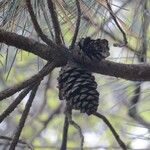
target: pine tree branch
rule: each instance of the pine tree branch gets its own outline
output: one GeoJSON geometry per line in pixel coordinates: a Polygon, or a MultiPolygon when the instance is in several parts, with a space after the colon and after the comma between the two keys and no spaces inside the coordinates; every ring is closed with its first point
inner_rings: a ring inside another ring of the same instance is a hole
{"type": "Polygon", "coordinates": [[[66,113],[65,111],[66,115],[66,116],[68,119],[69,124],[71,125],[78,130],[81,140],[80,147],[81,150],[83,150],[84,140],[84,135],[83,135],[81,127],[74,121],[72,119],[72,107],[69,102],[66,104],[66,113]]]}
{"type": "MultiPolygon", "coordinates": [[[[103,32],[107,35],[112,39],[115,41],[119,42],[117,43],[122,43],[122,41],[120,39],[110,32],[109,32],[105,29],[103,28],[103,24],[101,27],[99,24],[92,20],[86,15],[84,15],[83,18],[85,20],[95,27],[96,29],[97,27],[96,31],[95,31],[90,35],[91,37],[96,36],[100,29],[101,31],[102,29],[102,33],[103,32]]],[[[127,44],[125,47],[129,50],[133,52],[135,53],[133,54],[140,55],[140,53],[134,49],[129,45],[127,44]]],[[[107,21],[106,22],[107,24],[107,21]]]]}
{"type": "Polygon", "coordinates": [[[125,42],[120,45],[119,43],[114,44],[114,46],[117,46],[122,47],[126,45],[127,45],[128,41],[127,40],[126,34],[122,28],[119,24],[113,11],[110,4],[109,4],[108,0],[106,0],[106,3],[110,13],[114,21],[121,32],[123,36],[124,41],[125,42]]]}
{"type": "Polygon", "coordinates": [[[105,123],[109,128],[117,141],[120,146],[123,150],[127,150],[127,148],[123,141],[121,140],[119,135],[118,134],[109,121],[106,117],[97,112],[92,115],[94,115],[103,120],[105,123]]]}
{"type": "Polygon", "coordinates": [[[43,44],[34,40],[15,33],[9,32],[2,29],[0,29],[0,43],[4,43],[10,46],[13,46],[19,49],[21,49],[28,52],[32,53],[44,59],[49,61],[53,61],[53,60],[57,61],[57,64],[61,63],[60,64],[59,66],[67,64],[66,63],[68,58],[67,54],[68,56],[67,48],[65,46],[61,45],[62,46],[57,46],[57,45],[53,43],[53,45],[49,46],[48,46],[45,44],[43,44]]]}
{"type": "MultiPolygon", "coordinates": [[[[51,87],[50,83],[51,84],[52,77],[51,79],[52,75],[50,72],[47,77],[47,80],[45,84],[44,93],[43,101],[37,114],[35,115],[38,116],[41,112],[42,114],[42,112],[44,109],[46,105],[48,100],[48,96],[47,95],[48,91],[51,87]]],[[[35,116],[34,118],[36,118],[35,116]]]]}
{"type": "Polygon", "coordinates": [[[14,101],[14,102],[11,103],[8,107],[0,116],[0,124],[13,110],[14,112],[14,110],[17,106],[29,92],[31,90],[32,86],[29,87],[22,91],[19,95],[14,101]]]}
{"type": "MultiPolygon", "coordinates": [[[[68,50],[65,46],[58,46],[54,44],[52,47],[50,46],[45,45],[33,40],[17,34],[5,31],[1,29],[0,30],[0,42],[8,45],[18,47],[16,48],[22,49],[26,51],[34,54],[46,60],[51,61],[55,61],[56,63],[56,67],[60,67],[65,65],[70,56],[70,54],[68,50]]],[[[119,78],[136,81],[150,81],[150,65],[128,64],[117,63],[109,61],[104,60],[100,62],[98,62],[86,63],[85,66],[88,70],[93,72],[98,73],[105,75],[113,76],[119,78]]]]}
{"type": "Polygon", "coordinates": [[[73,49],[75,45],[76,40],[78,35],[80,25],[81,19],[81,11],[80,4],[79,0],[76,0],[76,3],[78,14],[77,18],[75,31],[73,36],[72,41],[70,48],[71,49],[73,49]]]}
{"type": "Polygon", "coordinates": [[[129,116],[133,118],[136,122],[142,125],[148,129],[150,129],[150,122],[148,122],[141,117],[138,113],[138,110],[137,109],[140,98],[141,92],[141,83],[137,83],[136,86],[135,92],[134,95],[130,101],[128,108],[128,112],[129,116]]]}
{"type": "Polygon", "coordinates": [[[53,42],[45,35],[40,27],[40,25],[39,25],[35,15],[33,9],[31,2],[31,0],[26,0],[26,3],[28,10],[29,13],[33,24],[34,26],[34,28],[41,39],[46,43],[51,46],[53,45],[53,42]]]}
{"type": "MultiPolygon", "coordinates": [[[[20,140],[18,140],[18,144],[20,144],[25,145],[23,146],[30,148],[28,149],[33,150],[33,146],[29,145],[27,142],[20,140]]],[[[0,136],[0,140],[12,141],[12,138],[10,137],[4,136],[0,136]]],[[[2,144],[1,142],[0,144],[2,144]]],[[[4,142],[4,144],[5,144],[5,143],[4,142]]]]}
{"type": "Polygon", "coordinates": [[[65,115],[65,119],[64,123],[63,132],[62,142],[60,150],[67,150],[67,141],[68,135],[69,123],[67,115],[65,115]]]}
{"type": "Polygon", "coordinates": [[[56,46],[54,45],[53,44],[53,48],[46,46],[48,45],[42,44],[32,39],[30,39],[21,35],[19,35],[15,33],[9,32],[2,29],[0,29],[0,42],[3,43],[7,44],[7,45],[16,47],[16,48],[25,50],[26,51],[34,54],[44,59],[49,59],[47,58],[52,56],[48,55],[50,50],[51,51],[54,47],[55,50],[56,46]]]}
{"type": "Polygon", "coordinates": [[[6,98],[11,96],[17,92],[23,89],[28,86],[36,83],[37,82],[41,82],[39,81],[43,80],[44,76],[45,76],[52,71],[55,67],[55,63],[49,63],[45,65],[41,70],[40,72],[35,75],[34,75],[28,79],[18,84],[12,86],[0,92],[0,101],[5,99],[6,98]]]}
{"type": "Polygon", "coordinates": [[[74,121],[73,120],[69,120],[69,124],[70,124],[75,128],[77,129],[80,135],[81,141],[80,145],[80,149],[83,150],[84,140],[84,135],[83,135],[81,127],[74,121]]]}
{"type": "Polygon", "coordinates": [[[47,2],[50,14],[51,14],[52,21],[55,34],[55,40],[57,44],[61,44],[62,43],[61,36],[61,30],[59,22],[57,13],[56,12],[56,7],[53,1],[51,0],[47,0],[47,2]]]}
{"type": "MultiPolygon", "coordinates": [[[[119,12],[120,14],[120,10],[121,11],[128,5],[130,5],[128,4],[132,1],[130,0],[126,0],[122,2],[124,3],[121,4],[121,7],[120,5],[116,11],[115,9],[115,12],[112,13],[116,16],[119,12]]],[[[110,16],[99,28],[98,30],[104,29],[105,26],[108,25],[108,22],[109,24],[112,19],[112,16],[110,16]]],[[[95,31],[96,33],[98,32],[96,31],[95,31]]]]}
{"type": "Polygon", "coordinates": [[[30,141],[31,142],[33,142],[35,138],[39,137],[39,136],[43,130],[47,128],[48,125],[54,118],[56,116],[61,112],[62,104],[60,104],[48,117],[46,120],[42,121],[43,125],[43,127],[35,134],[33,136],[30,141]]]}
{"type": "Polygon", "coordinates": [[[38,87],[40,83],[39,83],[35,85],[32,90],[29,98],[27,102],[24,110],[21,117],[18,127],[14,136],[11,144],[9,150],[15,150],[15,148],[19,140],[20,135],[23,129],[24,125],[29,113],[31,106],[37,91],[38,87]]]}
{"type": "Polygon", "coordinates": [[[138,81],[149,81],[150,79],[150,65],[142,64],[138,65],[134,64],[129,64],[117,63],[110,61],[102,60],[104,61],[102,61],[98,63],[87,63],[85,64],[85,68],[86,68],[92,72],[101,74],[105,75],[114,76],[112,77],[122,78],[127,80],[138,81]]]}

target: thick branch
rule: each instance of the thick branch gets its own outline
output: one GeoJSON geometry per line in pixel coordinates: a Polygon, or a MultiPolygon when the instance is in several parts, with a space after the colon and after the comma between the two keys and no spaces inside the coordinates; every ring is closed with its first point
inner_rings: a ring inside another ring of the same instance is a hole
{"type": "MultiPolygon", "coordinates": [[[[56,64],[56,67],[60,67],[66,64],[68,59],[69,59],[70,55],[67,48],[61,45],[62,46],[58,46],[54,44],[53,47],[42,44],[34,40],[18,35],[14,33],[3,31],[5,30],[0,29],[0,42],[9,45],[17,47],[17,48],[22,49],[28,52],[30,52],[46,60],[51,61],[55,60],[56,64]]],[[[150,65],[143,65],[125,64],[117,63],[109,61],[104,60],[104,61],[92,63],[86,63],[85,67],[89,70],[93,72],[116,77],[125,79],[129,80],[138,81],[150,81],[150,65]]]]}
{"type": "Polygon", "coordinates": [[[0,29],[0,43],[4,43],[10,46],[13,46],[17,48],[22,49],[26,51],[34,54],[46,60],[51,61],[55,60],[56,62],[57,58],[59,63],[60,61],[60,65],[64,65],[66,62],[68,58],[68,56],[66,56],[67,53],[63,51],[66,51],[66,48],[63,46],[58,46],[53,43],[53,45],[49,46],[46,45],[29,38],[25,37],[21,35],[19,35],[15,33],[5,31],[2,29],[0,29]]]}
{"type": "Polygon", "coordinates": [[[109,61],[104,60],[98,63],[87,63],[85,66],[86,68],[92,72],[99,73],[105,75],[113,76],[119,78],[121,78],[134,81],[149,81],[150,79],[150,65],[146,65],[142,64],[141,65],[133,64],[127,64],[117,63],[109,61]]]}

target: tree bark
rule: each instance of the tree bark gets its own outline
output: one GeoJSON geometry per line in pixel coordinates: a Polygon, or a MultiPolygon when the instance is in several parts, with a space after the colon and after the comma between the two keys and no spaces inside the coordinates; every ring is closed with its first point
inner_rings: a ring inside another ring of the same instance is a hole
{"type": "MultiPolygon", "coordinates": [[[[41,43],[34,40],[15,33],[8,32],[1,29],[0,30],[0,42],[3,43],[8,44],[6,45],[12,46],[34,54],[48,61],[55,61],[56,65],[56,67],[60,67],[66,65],[67,62],[71,55],[68,50],[68,48],[63,45],[57,45],[54,43],[50,46],[41,43]]],[[[117,63],[105,60],[103,60],[103,61],[91,63],[86,63],[84,66],[90,71],[95,73],[99,73],[105,75],[113,76],[119,78],[121,78],[134,81],[150,81],[150,65],[142,64],[127,64],[117,63]]]]}

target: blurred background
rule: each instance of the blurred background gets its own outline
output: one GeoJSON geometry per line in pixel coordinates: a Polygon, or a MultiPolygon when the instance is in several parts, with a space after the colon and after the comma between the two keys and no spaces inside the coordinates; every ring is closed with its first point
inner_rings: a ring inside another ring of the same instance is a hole
{"type": "MultiPolygon", "coordinates": [[[[110,4],[119,24],[125,32],[128,40],[128,45],[124,47],[114,47],[113,43],[121,43],[123,40],[122,34],[116,25],[111,16],[105,0],[80,0],[81,14],[81,22],[79,32],[78,39],[89,36],[93,38],[105,38],[109,41],[110,51],[110,56],[106,59],[115,62],[129,64],[149,64],[150,60],[150,48],[149,44],[150,34],[150,0],[111,0],[110,4]]],[[[106,116],[114,127],[122,139],[131,149],[148,150],[150,149],[150,82],[135,82],[98,74],[94,74],[98,85],[98,90],[100,94],[98,111],[106,116]]],[[[57,80],[60,68],[57,68],[50,74],[44,78],[39,88],[35,98],[25,126],[20,138],[27,142],[18,144],[17,149],[31,149],[32,146],[35,150],[58,150],[61,144],[62,138],[64,118],[64,102],[60,101],[58,97],[57,80]]],[[[0,43],[0,91],[1,91],[26,79],[37,73],[46,63],[43,59],[19,49],[0,43]]],[[[112,150],[121,149],[112,134],[103,121],[93,116],[88,116],[77,111],[73,111],[73,119],[82,129],[85,138],[84,149],[87,150],[112,150]]],[[[21,0],[0,0],[0,27],[4,29],[43,42],[38,37],[35,31],[26,7],[25,1],[21,0]]],[[[77,17],[77,9],[75,0],[54,0],[61,27],[64,44],[69,47],[74,33],[77,17]]],[[[27,100],[28,100],[28,94],[20,104],[0,125],[0,150],[8,149],[9,139],[3,136],[12,137],[15,131],[27,100]]],[[[32,5],[38,21],[43,31],[52,41],[54,37],[54,30],[52,27],[52,22],[47,5],[46,1],[32,0],[32,5]]],[[[74,149],[79,150],[80,138],[78,131],[70,125],[68,139],[68,150],[74,149]]],[[[20,93],[15,94],[4,101],[0,102],[0,112],[1,114],[20,93]]]]}

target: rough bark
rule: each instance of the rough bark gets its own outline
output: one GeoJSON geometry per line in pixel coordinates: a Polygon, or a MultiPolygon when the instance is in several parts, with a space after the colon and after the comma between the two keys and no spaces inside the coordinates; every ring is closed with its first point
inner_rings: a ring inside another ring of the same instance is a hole
{"type": "MultiPolygon", "coordinates": [[[[8,45],[13,46],[26,51],[34,54],[48,61],[54,61],[56,62],[56,66],[59,67],[64,66],[67,62],[71,55],[68,50],[68,48],[63,45],[59,45],[53,44],[52,46],[48,46],[45,44],[43,44],[32,39],[30,39],[21,35],[19,35],[15,33],[8,32],[1,29],[0,30],[0,42],[8,45]]],[[[117,63],[110,61],[104,60],[100,62],[88,63],[86,63],[85,66],[89,71],[91,71],[95,73],[99,73],[105,75],[113,76],[119,78],[136,81],[150,81],[150,65],[142,64],[144,65],[138,64],[125,64],[117,63]]]]}

